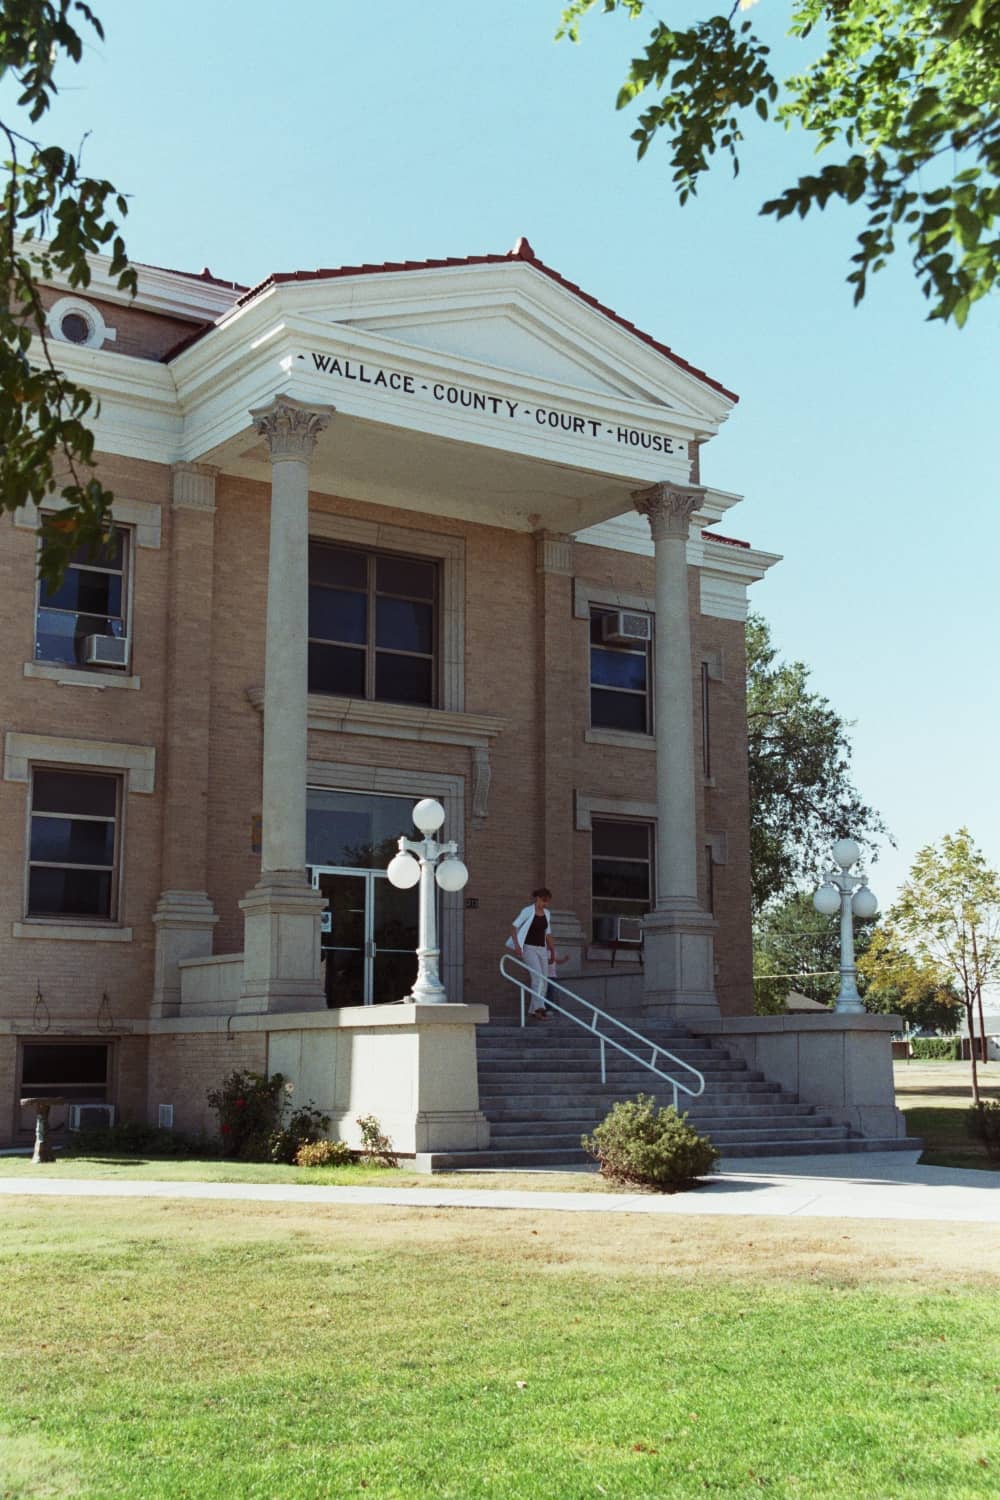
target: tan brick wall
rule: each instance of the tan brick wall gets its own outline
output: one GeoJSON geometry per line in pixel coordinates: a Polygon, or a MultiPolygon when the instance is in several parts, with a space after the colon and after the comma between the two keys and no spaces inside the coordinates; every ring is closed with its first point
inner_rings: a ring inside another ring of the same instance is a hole
{"type": "MultiPolygon", "coordinates": [[[[162,505],[163,531],[161,548],[132,548],[135,600],[132,669],[141,679],[140,691],[67,686],[24,676],[23,667],[34,655],[35,538],[6,517],[0,524],[0,641],[4,641],[0,730],[154,747],[157,755],[156,788],[152,795],[132,792],[123,798],[120,922],[132,928],[133,943],[14,938],[11,927],[25,915],[29,785],[0,779],[0,823],[3,857],[0,861],[0,1021],[14,1021],[28,1034],[36,987],[41,989],[53,1027],[78,1036],[100,1034],[99,1014],[106,994],[112,1015],[120,1020],[146,1016],[152,984],[154,935],[151,918],[159,893],[163,779],[164,653],[170,523],[168,471],[157,465],[115,458],[102,465],[102,477],[122,496],[162,505]]],[[[0,1128],[9,1134],[9,1091],[0,1096],[0,1128]]],[[[143,1085],[141,1053],[135,1052],[122,1080],[138,1071],[143,1085]]]]}
{"type": "Polygon", "coordinates": [[[206,1091],[219,1085],[233,1071],[265,1072],[268,1042],[265,1033],[240,1032],[229,1036],[216,1033],[201,1033],[157,1035],[151,1038],[148,1078],[148,1117],[155,1122],[159,1104],[174,1104],[174,1129],[196,1136],[202,1134],[214,1138],[217,1133],[217,1117],[207,1104],[206,1091]]]}

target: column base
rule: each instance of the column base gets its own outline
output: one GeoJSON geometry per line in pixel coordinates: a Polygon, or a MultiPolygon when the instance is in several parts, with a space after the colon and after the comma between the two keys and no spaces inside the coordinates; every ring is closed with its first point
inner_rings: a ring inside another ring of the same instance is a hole
{"type": "Polygon", "coordinates": [[[698,910],[669,910],[657,909],[644,917],[643,1009],[647,1014],[665,1016],[696,1028],[699,1023],[718,1018],[720,1011],[714,985],[714,933],[717,925],[712,917],[698,910]]]}
{"type": "Polygon", "coordinates": [[[184,960],[211,956],[213,945],[213,929],[219,919],[206,892],[176,889],[162,892],[152,919],[155,930],[154,982],[151,1016],[157,1019],[178,1016],[181,1012],[181,982],[178,964],[184,960]]]}
{"type": "Polygon", "coordinates": [[[576,912],[569,910],[550,910],[549,915],[550,932],[558,954],[567,956],[567,962],[559,967],[557,978],[581,973],[587,945],[587,938],[576,912]]]}
{"type": "Polygon", "coordinates": [[[320,918],[325,899],[308,885],[303,874],[296,871],[264,871],[259,882],[239,904],[245,916],[244,972],[240,995],[240,1011],[279,1013],[327,1009],[320,964],[320,918]]]}

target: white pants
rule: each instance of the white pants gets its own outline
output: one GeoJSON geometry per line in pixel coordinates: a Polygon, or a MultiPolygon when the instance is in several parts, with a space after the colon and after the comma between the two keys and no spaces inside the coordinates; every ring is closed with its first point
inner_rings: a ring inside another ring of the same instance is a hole
{"type": "Polygon", "coordinates": [[[545,1009],[545,998],[548,982],[548,947],[525,946],[522,950],[523,960],[532,972],[531,979],[529,1014],[534,1014],[545,1009]]]}

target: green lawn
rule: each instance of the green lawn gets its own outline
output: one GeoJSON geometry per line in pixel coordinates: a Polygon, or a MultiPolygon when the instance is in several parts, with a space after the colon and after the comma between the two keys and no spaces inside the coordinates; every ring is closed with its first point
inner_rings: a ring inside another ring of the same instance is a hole
{"type": "Polygon", "coordinates": [[[0,1494],[7,1500],[320,1500],[365,1494],[391,1500],[562,1500],[717,1495],[952,1500],[994,1494],[1000,1459],[997,1388],[1000,1277],[985,1226],[950,1227],[774,1224],[760,1220],[605,1223],[602,1217],[516,1214],[131,1202],[36,1202],[8,1200],[0,1233],[0,1494]]]}
{"type": "Polygon", "coordinates": [[[59,1178],[178,1181],[263,1184],[343,1185],[422,1189],[446,1187],[568,1191],[615,1191],[595,1170],[575,1172],[444,1173],[424,1174],[403,1167],[396,1169],[360,1165],[340,1167],[302,1168],[269,1163],[253,1163],[204,1158],[124,1157],[120,1156],[86,1157],[60,1154],[54,1163],[35,1166],[29,1156],[0,1157],[0,1177],[42,1178],[58,1182],[59,1178]]]}

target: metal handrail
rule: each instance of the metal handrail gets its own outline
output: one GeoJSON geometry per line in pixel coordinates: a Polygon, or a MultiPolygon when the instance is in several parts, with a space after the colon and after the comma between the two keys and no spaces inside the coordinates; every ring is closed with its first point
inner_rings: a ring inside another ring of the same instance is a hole
{"type": "MultiPolygon", "coordinates": [[[[606,1059],[606,1044],[610,1045],[669,1084],[673,1092],[673,1107],[677,1109],[679,1089],[692,1098],[700,1097],[705,1087],[704,1075],[690,1064],[601,1009],[557,980],[550,978],[545,1003],[546,1009],[552,1009],[594,1035],[600,1043],[601,1075],[602,1085],[607,1082],[606,1059]],[[626,1033],[651,1052],[648,1060],[611,1036],[602,1034],[598,1029],[598,1018],[626,1033]],[[591,1016],[589,1021],[574,1015],[549,997],[552,987],[590,1011],[591,1016]],[[694,1077],[697,1082],[696,1088],[662,1071],[655,1063],[658,1056],[668,1059],[694,1077]]],[[[524,961],[509,953],[504,953],[499,964],[501,976],[520,988],[521,1027],[525,1026],[525,991],[533,992],[537,974],[524,961]],[[506,970],[506,964],[515,964],[532,977],[528,984],[506,970]]]]}

